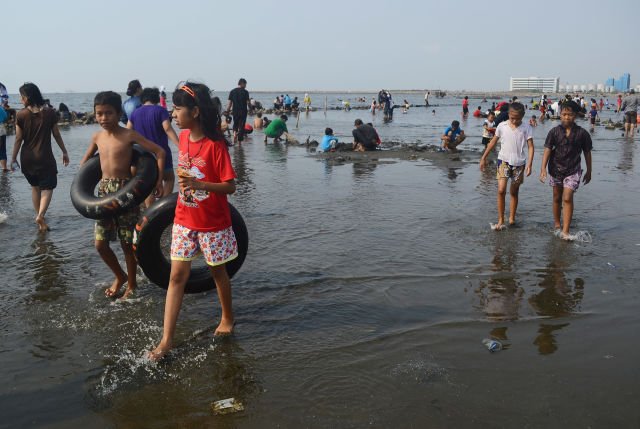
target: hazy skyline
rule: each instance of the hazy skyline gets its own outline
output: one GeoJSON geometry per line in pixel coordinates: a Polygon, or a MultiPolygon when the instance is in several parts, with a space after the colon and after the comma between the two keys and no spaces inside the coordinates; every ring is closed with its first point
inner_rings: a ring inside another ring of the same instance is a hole
{"type": "Polygon", "coordinates": [[[108,89],[124,92],[129,81],[138,77],[145,86],[175,86],[178,81],[189,79],[201,81],[220,92],[233,88],[240,76],[248,79],[248,90],[375,90],[383,87],[396,89],[509,90],[509,77],[560,77],[561,84],[603,83],[607,78],[630,72],[632,87],[638,83],[638,25],[640,2],[627,0],[604,3],[595,0],[517,4],[500,1],[485,3],[467,0],[450,2],[416,1],[327,1],[312,3],[285,0],[275,3],[251,1],[219,4],[205,1],[142,2],[114,0],[105,4],[84,1],[36,2],[11,2],[0,5],[4,34],[12,41],[3,48],[0,79],[13,94],[24,81],[35,82],[43,92],[93,92],[108,89]]]}

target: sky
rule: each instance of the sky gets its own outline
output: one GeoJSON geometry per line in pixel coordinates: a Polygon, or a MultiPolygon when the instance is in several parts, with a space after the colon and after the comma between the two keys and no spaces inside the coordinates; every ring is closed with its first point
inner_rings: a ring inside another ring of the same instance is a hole
{"type": "Polygon", "coordinates": [[[274,1],[136,0],[86,1],[3,0],[0,4],[1,26],[7,42],[0,53],[0,81],[14,94],[23,82],[35,82],[43,92],[94,92],[105,90],[124,92],[130,79],[140,79],[143,85],[174,87],[179,81],[190,79],[206,83],[212,89],[223,91],[235,87],[240,76],[248,80],[248,90],[319,90],[358,91],[381,89],[509,90],[509,77],[560,77],[561,84],[603,83],[608,78],[630,72],[632,87],[640,82],[640,0],[487,1],[469,0],[367,0],[274,1]]]}

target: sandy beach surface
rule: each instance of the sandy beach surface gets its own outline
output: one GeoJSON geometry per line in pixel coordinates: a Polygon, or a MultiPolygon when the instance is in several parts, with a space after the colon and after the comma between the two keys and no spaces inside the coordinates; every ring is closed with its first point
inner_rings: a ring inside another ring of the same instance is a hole
{"type": "MultiPolygon", "coordinates": [[[[245,218],[251,242],[245,265],[232,281],[236,325],[234,338],[213,339],[220,311],[215,292],[186,296],[178,324],[176,349],[166,361],[153,366],[143,356],[161,337],[164,291],[139,275],[139,289],[129,302],[115,303],[102,294],[113,278],[93,247],[93,222],[76,213],[69,200],[69,188],[96,125],[62,128],[62,132],[72,163],[64,169],[57,146],[59,181],[48,216],[51,232],[39,235],[33,220],[29,186],[20,173],[0,174],[0,231],[3,286],[0,290],[0,410],[0,427],[63,428],[177,427],[262,428],[561,427],[565,428],[637,427],[640,421],[639,321],[640,227],[638,142],[620,137],[620,131],[597,127],[593,135],[593,182],[580,188],[575,197],[574,232],[582,231],[582,241],[564,242],[552,233],[551,187],[538,181],[544,138],[557,121],[549,121],[534,129],[536,151],[533,172],[521,188],[517,227],[492,232],[489,224],[496,221],[494,167],[479,172],[481,120],[470,117],[461,124],[468,136],[457,155],[419,149],[439,144],[439,136],[453,119],[461,120],[459,98],[432,99],[435,108],[413,107],[405,114],[398,108],[392,123],[363,110],[323,112],[324,95],[312,96],[318,110],[287,121],[291,132],[299,141],[320,140],[325,127],[332,127],[340,141],[350,142],[354,118],[373,123],[388,149],[374,153],[317,154],[304,145],[264,144],[259,129],[245,142],[229,149],[237,175],[238,191],[229,199],[245,218]],[[219,417],[210,404],[229,397],[241,402],[245,410],[219,417]],[[491,354],[481,342],[485,337],[501,341],[504,350],[491,354]]],[[[48,95],[54,105],[63,100],[73,110],[90,110],[92,94],[48,95]]],[[[327,94],[333,106],[345,98],[363,96],[370,101],[373,94],[327,94]]],[[[410,103],[422,104],[422,94],[407,94],[410,103]]],[[[260,102],[269,103],[276,94],[257,94],[260,102]]],[[[472,98],[470,108],[491,105],[472,98]]],[[[610,110],[602,118],[621,119],[610,110]]]]}

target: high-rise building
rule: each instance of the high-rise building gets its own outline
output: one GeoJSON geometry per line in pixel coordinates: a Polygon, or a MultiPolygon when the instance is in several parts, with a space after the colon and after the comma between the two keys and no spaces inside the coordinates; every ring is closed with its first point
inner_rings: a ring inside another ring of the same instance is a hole
{"type": "Polygon", "coordinates": [[[558,93],[560,77],[548,78],[529,77],[527,78],[518,78],[510,77],[510,91],[538,91],[544,93],[558,93]]]}
{"type": "Polygon", "coordinates": [[[620,84],[618,89],[621,91],[628,91],[630,88],[630,73],[626,73],[621,76],[620,80],[620,84]]]}
{"type": "Polygon", "coordinates": [[[630,73],[624,73],[619,79],[609,78],[605,81],[605,86],[610,86],[616,91],[624,92],[630,89],[630,73]]]}

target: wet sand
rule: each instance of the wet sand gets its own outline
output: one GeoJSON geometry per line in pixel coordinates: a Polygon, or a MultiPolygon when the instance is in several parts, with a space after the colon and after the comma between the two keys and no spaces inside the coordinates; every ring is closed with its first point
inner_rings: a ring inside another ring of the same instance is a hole
{"type": "MultiPolygon", "coordinates": [[[[95,125],[62,130],[73,164],[61,169],[48,218],[51,233],[36,233],[27,183],[20,174],[0,174],[0,211],[8,215],[0,227],[0,258],[4,282],[0,294],[0,384],[0,403],[5,427],[255,427],[634,427],[639,420],[640,348],[636,339],[640,243],[637,144],[599,126],[594,134],[594,173],[592,183],[577,191],[573,230],[589,232],[593,241],[566,243],[552,232],[551,189],[537,180],[544,136],[557,122],[548,122],[535,129],[536,156],[534,171],[521,188],[518,227],[495,233],[488,225],[496,220],[494,171],[479,172],[480,122],[471,118],[461,123],[468,136],[459,155],[401,149],[364,153],[313,154],[305,146],[263,145],[260,131],[229,151],[238,177],[238,191],[230,200],[245,217],[251,240],[246,263],[232,282],[237,323],[235,337],[221,341],[212,337],[220,312],[214,292],[186,297],[177,328],[177,350],[168,361],[154,367],[142,358],[161,336],[164,291],[140,276],[137,294],[129,303],[114,303],[102,294],[112,278],[92,246],[93,223],[74,212],[68,198],[69,187],[95,125]],[[232,396],[243,403],[245,411],[219,417],[210,410],[212,402],[232,396]],[[500,339],[505,349],[491,354],[481,343],[484,338],[500,339]]],[[[434,117],[427,109],[412,109],[389,124],[360,112],[315,112],[301,117],[299,130],[289,127],[297,140],[320,139],[326,126],[332,127],[341,141],[348,142],[355,118],[372,120],[384,142],[437,146],[439,134],[458,114],[458,100],[447,100],[434,117]]]]}

